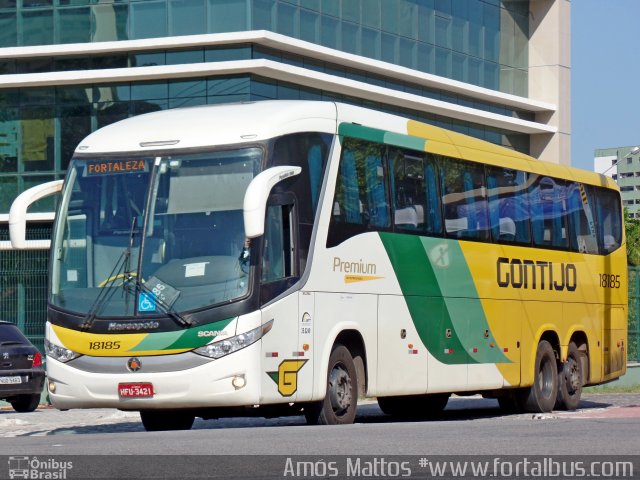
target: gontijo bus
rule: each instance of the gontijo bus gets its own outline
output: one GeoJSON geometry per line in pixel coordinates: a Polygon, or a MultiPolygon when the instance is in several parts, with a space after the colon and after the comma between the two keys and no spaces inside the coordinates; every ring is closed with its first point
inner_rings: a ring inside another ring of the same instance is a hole
{"type": "MultiPolygon", "coordinates": [[[[582,386],[611,380],[625,373],[627,287],[625,243],[619,192],[612,180],[601,175],[539,161],[506,148],[405,118],[332,102],[266,101],[253,103],[168,110],[123,120],[92,133],[77,147],[62,188],[51,246],[50,285],[46,339],[48,386],[52,404],[59,409],[106,407],[139,411],[146,430],[190,428],[196,416],[207,418],[241,414],[269,416],[303,412],[309,423],[334,424],[354,422],[358,396],[377,397],[381,409],[388,414],[424,416],[444,408],[450,394],[478,393],[497,398],[503,408],[542,412],[579,405],[582,386]]],[[[14,204],[11,229],[16,246],[24,242],[24,212],[28,203],[61,187],[54,183],[24,193],[14,204]]]]}

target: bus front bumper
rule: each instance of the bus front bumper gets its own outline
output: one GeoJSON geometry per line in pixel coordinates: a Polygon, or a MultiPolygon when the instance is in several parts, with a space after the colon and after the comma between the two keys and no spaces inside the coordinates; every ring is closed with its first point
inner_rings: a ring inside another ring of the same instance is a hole
{"type": "MultiPolygon", "coordinates": [[[[259,403],[260,393],[260,341],[255,344],[226,356],[186,370],[173,370],[145,373],[145,356],[139,357],[142,366],[138,371],[117,373],[98,373],[94,371],[85,371],[68,364],[51,359],[47,359],[48,390],[52,405],[59,409],[92,408],[117,408],[123,410],[200,408],[228,406],[249,406],[259,403]],[[153,395],[145,397],[124,397],[120,395],[120,384],[152,386],[153,395]]],[[[178,361],[181,355],[196,355],[189,352],[172,356],[178,361]]]]}

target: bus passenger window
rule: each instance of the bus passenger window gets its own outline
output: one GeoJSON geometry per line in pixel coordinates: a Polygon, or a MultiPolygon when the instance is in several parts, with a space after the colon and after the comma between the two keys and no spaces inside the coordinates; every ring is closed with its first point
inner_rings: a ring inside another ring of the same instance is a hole
{"type": "Polygon", "coordinates": [[[568,230],[568,215],[566,185],[564,181],[545,176],[543,177],[532,174],[534,178],[529,193],[531,220],[534,244],[541,247],[569,248],[568,230]]]}
{"type": "Polygon", "coordinates": [[[438,201],[436,185],[435,171],[433,159],[422,153],[391,149],[389,153],[389,168],[391,183],[391,196],[393,200],[394,212],[393,218],[396,230],[412,231],[431,234],[441,232],[441,213],[438,201]]]}
{"type": "Polygon", "coordinates": [[[489,227],[485,184],[484,177],[484,169],[482,165],[445,158],[440,163],[440,170],[442,190],[442,201],[444,206],[445,220],[445,229],[448,236],[456,238],[485,240],[489,240],[489,227]]]}
{"type": "Polygon", "coordinates": [[[526,172],[496,167],[487,167],[487,181],[489,205],[489,214],[492,236],[494,242],[507,243],[515,243],[526,244],[530,243],[529,214],[526,187],[526,172]]]}
{"type": "Polygon", "coordinates": [[[601,254],[608,254],[620,247],[622,239],[622,218],[619,193],[613,190],[609,190],[598,188],[596,192],[598,225],[598,239],[600,247],[599,250],[601,254]]]}
{"type": "Polygon", "coordinates": [[[383,163],[383,156],[386,147],[382,144],[347,138],[343,143],[343,147],[337,179],[331,222],[329,230],[328,246],[334,246],[352,236],[369,231],[385,230],[390,227],[389,203],[385,179],[385,169],[383,163]]]}
{"type": "Polygon", "coordinates": [[[589,253],[594,254],[598,253],[598,248],[597,235],[595,223],[595,214],[593,192],[592,187],[574,182],[568,185],[567,193],[569,213],[569,219],[571,235],[570,238],[571,250],[583,253],[589,253]]]}

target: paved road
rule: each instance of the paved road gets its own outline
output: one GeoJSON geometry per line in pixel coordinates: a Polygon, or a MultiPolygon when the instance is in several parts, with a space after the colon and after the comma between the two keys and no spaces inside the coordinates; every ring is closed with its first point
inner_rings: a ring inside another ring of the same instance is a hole
{"type": "Polygon", "coordinates": [[[75,410],[63,412],[46,407],[29,414],[19,414],[5,408],[0,411],[0,452],[7,454],[110,454],[117,453],[154,454],[307,454],[311,452],[319,454],[405,454],[420,455],[426,452],[441,454],[603,454],[607,453],[637,454],[640,428],[640,394],[592,394],[584,397],[581,407],[577,412],[558,412],[536,415],[529,414],[503,415],[494,401],[478,398],[452,398],[443,414],[435,420],[416,422],[397,421],[385,416],[373,402],[360,405],[355,425],[335,427],[308,427],[301,416],[272,419],[237,418],[205,421],[198,419],[191,432],[144,432],[137,413],[112,410],[75,410]]]}
{"type": "Polygon", "coordinates": [[[640,428],[640,394],[608,395],[587,395],[578,411],[537,415],[502,415],[496,401],[479,398],[452,398],[443,414],[431,421],[400,422],[382,414],[375,402],[360,405],[355,425],[329,427],[306,426],[302,417],[271,419],[238,418],[208,421],[196,420],[193,431],[171,432],[144,432],[138,414],[113,410],[59,411],[46,407],[29,414],[18,414],[6,408],[0,410],[0,479],[9,478],[18,456],[37,468],[30,472],[35,475],[49,474],[51,478],[165,478],[274,479],[289,476],[312,478],[347,477],[372,478],[393,477],[410,472],[410,478],[441,478],[431,468],[454,460],[500,467],[500,471],[475,476],[512,478],[508,473],[515,463],[552,460],[556,464],[605,461],[613,469],[612,455],[636,455],[621,460],[634,462],[634,477],[616,474],[616,478],[640,478],[639,436],[640,428]],[[366,470],[349,471],[350,465],[360,466],[366,470]],[[69,464],[70,470],[62,471],[59,466],[69,464]],[[300,463],[306,470],[298,471],[300,463]]]}

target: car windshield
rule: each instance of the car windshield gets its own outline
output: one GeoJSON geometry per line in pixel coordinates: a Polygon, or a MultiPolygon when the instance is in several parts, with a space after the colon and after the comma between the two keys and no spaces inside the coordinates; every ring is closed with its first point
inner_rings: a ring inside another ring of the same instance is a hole
{"type": "Polygon", "coordinates": [[[244,193],[249,183],[259,170],[263,151],[258,147],[240,149],[146,157],[72,160],[64,189],[53,242],[52,303],[67,310],[99,316],[129,316],[138,314],[159,314],[167,310],[183,312],[229,301],[246,295],[248,288],[248,269],[240,258],[245,240],[242,211],[244,193]]]}

